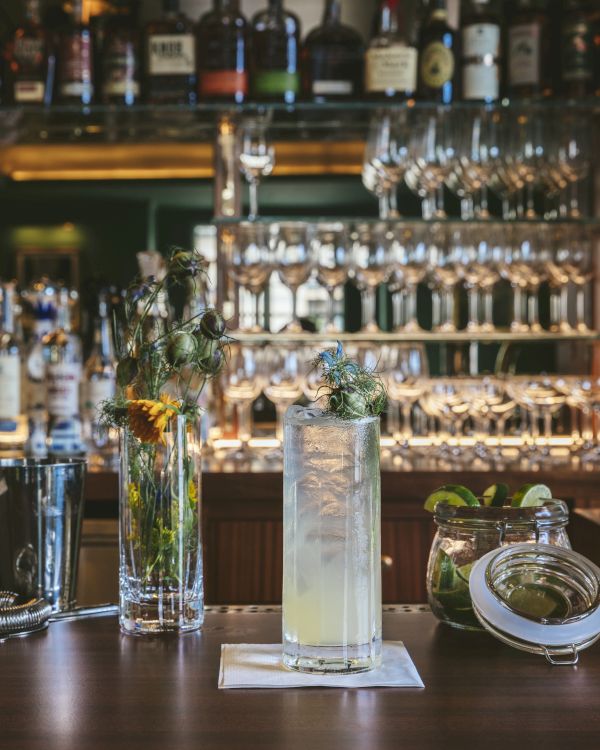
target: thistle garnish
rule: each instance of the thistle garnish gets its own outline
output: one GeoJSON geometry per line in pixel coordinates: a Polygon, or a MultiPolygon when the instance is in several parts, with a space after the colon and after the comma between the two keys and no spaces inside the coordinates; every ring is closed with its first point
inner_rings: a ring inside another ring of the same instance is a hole
{"type": "Polygon", "coordinates": [[[323,389],[326,402],[326,411],[342,419],[351,420],[380,415],[384,411],[387,401],[387,394],[384,386],[376,371],[362,366],[347,357],[339,340],[336,349],[324,350],[315,358],[313,365],[322,370],[323,389]]]}

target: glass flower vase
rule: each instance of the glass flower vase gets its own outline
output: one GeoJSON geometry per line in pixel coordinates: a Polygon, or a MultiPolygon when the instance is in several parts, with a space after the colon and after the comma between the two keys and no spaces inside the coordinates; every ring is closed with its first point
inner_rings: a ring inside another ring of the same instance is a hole
{"type": "Polygon", "coordinates": [[[163,433],[162,440],[156,443],[143,443],[127,428],[121,432],[120,512],[120,626],[122,631],[129,634],[183,633],[199,629],[203,621],[203,579],[200,510],[201,448],[199,420],[180,415],[172,418],[163,433]]]}

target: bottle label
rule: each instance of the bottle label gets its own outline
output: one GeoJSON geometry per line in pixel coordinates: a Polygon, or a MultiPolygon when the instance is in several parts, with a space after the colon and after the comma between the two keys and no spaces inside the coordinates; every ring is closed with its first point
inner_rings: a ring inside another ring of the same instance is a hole
{"type": "Polygon", "coordinates": [[[97,410],[101,403],[114,397],[116,389],[115,378],[97,378],[87,382],[84,387],[83,408],[95,417],[97,410]]]}
{"type": "Polygon", "coordinates": [[[440,88],[453,78],[455,68],[454,53],[439,41],[434,41],[427,45],[422,53],[421,60],[421,77],[425,85],[430,88],[440,88]]]}
{"type": "Polygon", "coordinates": [[[0,418],[4,419],[16,417],[20,414],[21,407],[20,402],[21,374],[20,376],[21,369],[20,358],[18,354],[9,354],[7,355],[0,355],[0,418]]]}
{"type": "Polygon", "coordinates": [[[412,47],[396,45],[386,48],[375,48],[367,50],[366,59],[366,92],[383,92],[390,90],[405,92],[412,92],[416,89],[417,71],[417,50],[412,47]]]}
{"type": "Polygon", "coordinates": [[[580,21],[564,26],[562,33],[562,80],[567,81],[584,81],[592,78],[593,62],[593,44],[591,36],[591,28],[587,23],[580,21]]]}
{"type": "Polygon", "coordinates": [[[494,100],[498,98],[499,94],[499,71],[498,66],[491,66],[480,64],[467,64],[463,66],[463,98],[467,100],[494,100]]]}
{"type": "Polygon", "coordinates": [[[312,86],[312,93],[316,96],[349,96],[353,93],[354,87],[352,81],[344,80],[314,80],[312,86]]]}
{"type": "Polygon", "coordinates": [[[79,413],[79,388],[81,377],[81,365],[77,363],[59,363],[47,365],[47,400],[48,412],[54,416],[72,416],[79,413]]]}
{"type": "Polygon", "coordinates": [[[70,98],[79,98],[91,100],[93,93],[91,35],[88,33],[72,35],[65,40],[61,48],[62,57],[61,61],[60,92],[62,96],[70,98]]]}
{"type": "Polygon", "coordinates": [[[20,81],[16,81],[14,87],[14,100],[18,103],[41,103],[44,101],[45,93],[45,84],[41,81],[28,81],[22,80],[20,81]]]}
{"type": "Polygon", "coordinates": [[[140,87],[137,77],[136,55],[135,46],[132,42],[124,39],[114,38],[104,56],[104,94],[110,96],[127,96],[138,97],[140,92],[140,87]]]}
{"type": "Polygon", "coordinates": [[[248,76],[246,72],[240,72],[232,70],[225,70],[223,71],[211,71],[203,72],[200,77],[200,94],[207,97],[216,96],[234,96],[239,93],[246,95],[248,91],[248,76]]]}
{"type": "Polygon", "coordinates": [[[490,56],[495,59],[499,57],[500,45],[500,27],[496,24],[483,23],[470,25],[464,29],[462,34],[463,54],[463,58],[467,59],[472,58],[481,58],[482,60],[490,56]]]}
{"type": "Polygon", "coordinates": [[[274,95],[283,94],[290,92],[298,94],[300,90],[300,78],[298,73],[290,73],[286,71],[261,71],[256,74],[254,78],[254,85],[255,93],[259,95],[274,95]]]}
{"type": "Polygon", "coordinates": [[[539,24],[532,23],[513,26],[509,31],[508,49],[509,59],[509,82],[511,86],[528,85],[537,85],[540,81],[540,49],[541,45],[539,24]]]}
{"type": "Polygon", "coordinates": [[[195,73],[196,65],[195,39],[192,34],[165,34],[150,36],[148,43],[148,71],[151,76],[176,75],[191,75],[195,73]]]}

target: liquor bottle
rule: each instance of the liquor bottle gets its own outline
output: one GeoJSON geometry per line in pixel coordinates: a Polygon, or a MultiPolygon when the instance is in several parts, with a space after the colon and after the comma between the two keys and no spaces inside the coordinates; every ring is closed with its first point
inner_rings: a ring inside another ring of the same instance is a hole
{"type": "Polygon", "coordinates": [[[458,35],[448,24],[447,0],[432,0],[421,32],[419,50],[419,75],[418,94],[420,99],[439,103],[448,104],[457,99],[457,78],[458,68],[456,55],[458,44],[458,35]]]}
{"type": "Polygon", "coordinates": [[[200,19],[197,34],[198,62],[198,81],[200,97],[207,100],[233,101],[240,104],[246,99],[249,89],[248,62],[248,23],[239,10],[239,0],[213,0],[213,9],[200,19]]]}
{"type": "Polygon", "coordinates": [[[33,291],[34,299],[32,304],[33,324],[31,339],[26,355],[26,403],[27,413],[30,418],[42,418],[46,412],[47,397],[46,376],[46,365],[44,357],[43,340],[45,336],[53,330],[56,313],[55,303],[50,290],[43,281],[35,286],[33,291]]]}
{"type": "Polygon", "coordinates": [[[59,295],[56,323],[56,328],[45,336],[42,341],[46,366],[47,396],[47,406],[49,418],[48,445],[49,453],[55,455],[80,455],[86,451],[82,436],[82,427],[79,412],[79,394],[82,375],[82,357],[81,344],[77,336],[72,332],[71,327],[68,290],[61,289],[59,295]]]}
{"type": "Polygon", "coordinates": [[[180,12],[179,0],[163,0],[163,18],[151,22],[145,27],[144,59],[145,99],[152,104],[193,105],[197,102],[196,53],[196,42],[193,22],[180,12]]]}
{"type": "Polygon", "coordinates": [[[364,46],[362,38],[355,30],[341,23],[341,0],[327,0],[322,24],[310,32],[306,38],[302,52],[303,86],[304,95],[317,101],[322,101],[358,98],[362,94],[364,74],[364,46]]]}
{"type": "Polygon", "coordinates": [[[51,104],[54,70],[54,57],[51,52],[48,37],[42,25],[40,15],[40,0],[25,0],[25,22],[15,31],[5,49],[5,74],[3,84],[3,103],[16,105],[51,104]]]}
{"type": "Polygon", "coordinates": [[[527,97],[548,96],[552,95],[551,27],[548,9],[548,0],[516,0],[514,11],[510,16],[507,37],[507,92],[510,97],[527,97]]]}
{"type": "Polygon", "coordinates": [[[111,327],[108,314],[108,302],[102,294],[99,299],[98,310],[94,325],[94,339],[92,349],[84,367],[84,381],[82,389],[82,410],[84,434],[91,460],[99,464],[105,464],[114,451],[109,430],[100,423],[98,411],[103,401],[113,398],[116,392],[116,362],[111,327]]]}
{"type": "Polygon", "coordinates": [[[140,93],[139,51],[138,36],[128,9],[120,9],[108,20],[104,33],[101,64],[102,76],[102,103],[121,103],[127,105],[132,105],[139,99],[140,93]]]}
{"type": "Polygon", "coordinates": [[[93,49],[91,32],[89,26],[83,22],[83,0],[74,0],[68,26],[60,33],[58,59],[58,77],[57,90],[59,101],[66,103],[80,103],[84,105],[91,104],[94,96],[93,69],[93,49]]]}
{"type": "Polygon", "coordinates": [[[461,7],[462,74],[462,97],[466,100],[479,100],[491,103],[499,98],[500,88],[501,23],[496,0],[466,0],[461,7]]]}
{"type": "Polygon", "coordinates": [[[417,87],[417,50],[409,38],[405,14],[406,3],[401,3],[397,0],[380,0],[376,14],[374,26],[375,30],[365,57],[365,91],[367,95],[384,98],[405,100],[413,97],[417,87]]]}
{"type": "Polygon", "coordinates": [[[292,104],[300,94],[299,56],[300,52],[300,22],[297,16],[283,8],[283,0],[269,0],[268,8],[256,14],[252,20],[252,40],[253,62],[252,81],[254,98],[262,100],[281,100],[292,104]]]}
{"type": "Polygon", "coordinates": [[[27,438],[27,429],[26,422],[21,413],[21,351],[15,334],[14,315],[14,305],[15,285],[7,282],[1,289],[2,296],[0,330],[0,449],[13,449],[23,446],[27,438]]]}
{"type": "Polygon", "coordinates": [[[582,98],[593,94],[595,87],[594,77],[599,75],[594,69],[597,58],[590,5],[582,0],[563,0],[563,16],[561,26],[561,51],[560,90],[563,95],[572,98],[582,98]]]}

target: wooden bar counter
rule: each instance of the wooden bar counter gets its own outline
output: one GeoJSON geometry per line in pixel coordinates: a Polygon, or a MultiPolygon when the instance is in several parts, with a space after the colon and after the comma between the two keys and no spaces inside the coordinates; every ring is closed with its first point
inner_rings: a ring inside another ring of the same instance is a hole
{"type": "Polygon", "coordinates": [[[139,638],[120,635],[115,617],[75,622],[52,623],[46,632],[0,644],[0,703],[2,707],[0,750],[223,750],[263,748],[277,750],[454,750],[598,750],[600,740],[600,644],[581,653],[578,667],[552,667],[541,657],[513,650],[484,633],[460,632],[438,623],[425,607],[387,607],[384,616],[384,638],[404,641],[424,682],[426,689],[327,689],[217,690],[221,643],[273,643],[281,641],[281,614],[276,610],[216,608],[207,613],[204,631],[176,638],[139,638]]]}

